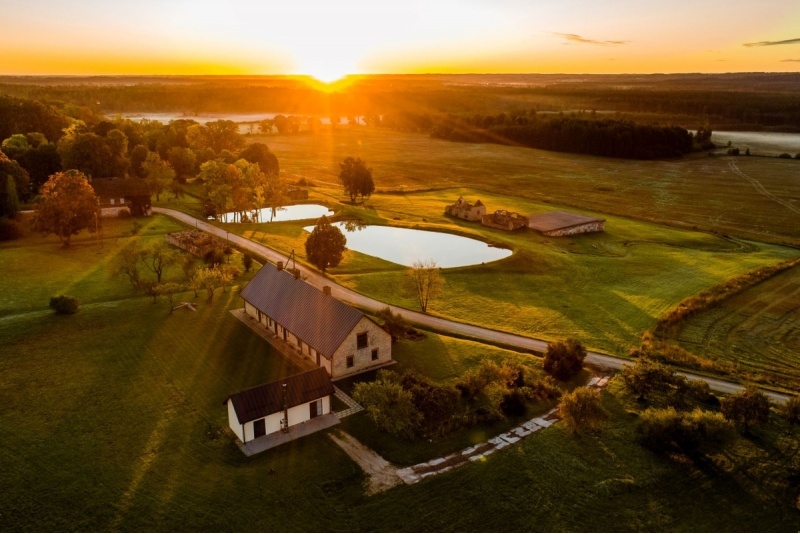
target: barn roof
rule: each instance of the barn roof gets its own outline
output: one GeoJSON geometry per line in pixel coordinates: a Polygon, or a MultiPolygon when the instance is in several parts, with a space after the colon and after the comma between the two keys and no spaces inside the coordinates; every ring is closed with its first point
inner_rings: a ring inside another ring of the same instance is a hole
{"type": "Polygon", "coordinates": [[[597,222],[604,222],[604,219],[567,212],[560,212],[553,212],[537,215],[533,215],[529,217],[529,227],[541,232],[545,232],[563,229],[585,224],[597,222]]]}
{"type": "Polygon", "coordinates": [[[365,315],[361,312],[322,292],[294,276],[285,270],[280,270],[267,262],[244,289],[240,293],[241,297],[274,320],[324,356],[331,357],[356,325],[365,315]]]}
{"type": "Polygon", "coordinates": [[[227,400],[232,402],[239,423],[244,424],[284,410],[284,399],[283,384],[286,384],[287,408],[305,404],[334,393],[334,387],[325,369],[320,367],[273,382],[257,386],[247,390],[230,395],[227,400]]]}

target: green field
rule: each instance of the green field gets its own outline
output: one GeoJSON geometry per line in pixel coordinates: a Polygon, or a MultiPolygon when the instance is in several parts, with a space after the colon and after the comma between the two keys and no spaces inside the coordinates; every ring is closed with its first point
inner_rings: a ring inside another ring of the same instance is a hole
{"type": "Polygon", "coordinates": [[[450,187],[470,187],[479,190],[638,219],[655,221],[683,227],[717,231],[760,241],[800,243],[800,226],[796,223],[800,210],[800,161],[773,158],[713,157],[699,154],[681,159],[661,161],[635,161],[570,154],[487,144],[456,143],[433,139],[423,134],[404,133],[364,127],[360,128],[343,128],[332,134],[252,136],[247,140],[266,142],[279,158],[283,176],[290,181],[307,178],[322,186],[338,186],[338,165],[346,156],[361,157],[372,167],[377,191],[410,190],[450,187]],[[793,210],[765,195],[764,191],[794,205],[793,210]],[[746,176],[757,181],[765,190],[760,190],[746,176]]]}
{"type": "MultiPolygon", "coordinates": [[[[613,388],[603,396],[613,418],[602,435],[576,438],[557,425],[475,465],[373,497],[364,496],[362,472],[322,432],[248,460],[239,452],[226,428],[225,397],[232,392],[292,373],[297,370],[226,311],[241,304],[234,290],[218,294],[210,305],[201,294],[196,314],[185,309],[170,314],[166,305],[131,293],[124,280],[111,278],[105,266],[129,237],[130,220],[108,229],[105,246],[81,235],[72,249],[62,249],[55,241],[33,236],[0,247],[0,266],[5,272],[23,262],[31,274],[0,278],[0,294],[15,294],[4,302],[0,325],[0,444],[0,509],[4,531],[172,531],[513,530],[788,531],[800,528],[800,515],[793,508],[791,490],[786,489],[787,460],[796,452],[798,439],[776,423],[751,440],[739,438],[710,464],[689,465],[653,454],[634,443],[633,418],[625,412],[637,404],[613,388]],[[58,316],[47,310],[46,297],[64,288],[85,302],[76,316],[58,316]]],[[[430,333],[424,341],[397,346],[397,370],[412,369],[448,381],[484,357],[501,358],[512,353],[430,333]]],[[[156,216],[142,232],[151,240],[175,225],[156,216]]]]}
{"type": "Polygon", "coordinates": [[[763,376],[766,381],[794,388],[800,383],[800,269],[795,267],[756,285],[727,300],[718,306],[690,316],[675,339],[679,345],[691,352],[710,356],[715,359],[736,363],[741,368],[763,376]]]}

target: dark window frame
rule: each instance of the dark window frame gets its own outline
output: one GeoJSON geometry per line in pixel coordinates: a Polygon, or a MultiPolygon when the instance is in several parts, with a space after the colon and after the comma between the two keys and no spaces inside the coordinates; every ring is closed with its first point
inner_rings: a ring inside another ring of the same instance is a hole
{"type": "Polygon", "coordinates": [[[354,355],[350,355],[346,357],[346,366],[347,368],[351,368],[354,367],[354,355]]]}
{"type": "Polygon", "coordinates": [[[363,349],[368,347],[369,345],[368,336],[367,332],[357,334],[356,342],[357,340],[357,349],[363,349]]]}
{"type": "Polygon", "coordinates": [[[371,355],[372,361],[375,361],[379,359],[379,349],[376,348],[371,351],[371,355]]]}

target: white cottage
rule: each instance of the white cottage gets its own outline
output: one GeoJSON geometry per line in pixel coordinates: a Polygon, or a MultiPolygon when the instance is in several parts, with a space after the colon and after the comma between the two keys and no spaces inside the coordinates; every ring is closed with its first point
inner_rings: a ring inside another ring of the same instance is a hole
{"type": "Polygon", "coordinates": [[[274,382],[257,386],[247,390],[233,394],[227,398],[226,402],[228,414],[229,426],[244,445],[262,436],[267,436],[331,413],[331,397],[334,393],[334,387],[325,369],[317,368],[274,382]]]}
{"type": "Polygon", "coordinates": [[[329,376],[334,380],[385,366],[394,363],[391,357],[391,335],[380,326],[361,312],[332,297],[329,293],[321,291],[284,270],[266,263],[240,294],[244,302],[245,312],[305,357],[310,359],[327,371],[329,376]]]}

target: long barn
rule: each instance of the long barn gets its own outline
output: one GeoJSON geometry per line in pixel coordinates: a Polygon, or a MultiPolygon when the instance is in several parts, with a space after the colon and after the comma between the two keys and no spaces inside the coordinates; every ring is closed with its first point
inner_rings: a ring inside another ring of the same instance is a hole
{"type": "Polygon", "coordinates": [[[240,294],[246,314],[255,319],[267,330],[327,371],[333,380],[381,367],[394,363],[391,357],[391,336],[379,325],[361,312],[332,297],[328,291],[321,291],[283,269],[266,263],[240,294]]]}

